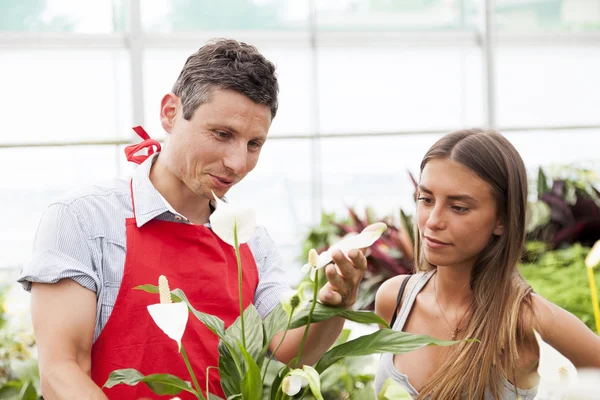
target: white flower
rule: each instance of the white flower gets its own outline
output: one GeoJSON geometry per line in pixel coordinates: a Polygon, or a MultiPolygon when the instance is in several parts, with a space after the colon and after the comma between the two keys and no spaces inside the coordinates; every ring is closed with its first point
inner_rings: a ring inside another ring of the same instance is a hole
{"type": "Polygon", "coordinates": [[[305,387],[308,382],[307,380],[298,375],[287,375],[283,380],[281,385],[283,393],[287,394],[288,396],[292,396],[296,395],[300,391],[302,387],[305,387]]]}
{"type": "Polygon", "coordinates": [[[322,268],[332,262],[332,258],[331,254],[334,249],[338,249],[346,255],[352,249],[360,249],[369,247],[378,240],[387,228],[386,224],[382,222],[379,222],[368,226],[359,234],[347,237],[346,237],[339,242],[333,245],[327,250],[320,254],[316,263],[316,269],[322,268]]]}
{"type": "Polygon", "coordinates": [[[594,245],[588,254],[585,260],[586,267],[591,269],[594,268],[600,264],[600,240],[598,240],[594,245]]]}
{"type": "Polygon", "coordinates": [[[540,377],[540,385],[538,391],[538,396],[546,396],[553,399],[558,398],[562,398],[568,391],[570,387],[574,387],[578,378],[577,370],[571,362],[559,352],[551,346],[542,340],[541,336],[534,329],[534,333],[540,350],[540,354],[538,370],[540,377]]]}
{"type": "Polygon", "coordinates": [[[289,372],[289,374],[282,380],[282,391],[288,395],[292,396],[298,393],[302,387],[309,385],[312,393],[316,400],[324,400],[321,393],[320,386],[320,380],[318,372],[312,367],[306,365],[301,369],[295,369],[289,372]]]}
{"type": "Polygon", "coordinates": [[[179,352],[181,349],[181,340],[185,330],[189,314],[188,307],[184,302],[172,303],[169,289],[168,282],[165,276],[161,275],[159,278],[159,291],[161,303],[147,306],[148,311],[156,324],[167,336],[177,342],[179,352]]]}
{"type": "Polygon", "coordinates": [[[255,214],[253,210],[240,208],[231,205],[219,199],[213,192],[217,205],[216,209],[211,215],[209,219],[213,230],[217,236],[230,245],[235,247],[235,236],[237,233],[238,244],[247,242],[251,237],[256,227],[255,214]]]}
{"type": "Polygon", "coordinates": [[[314,282],[315,273],[317,266],[318,258],[318,254],[317,252],[314,248],[309,251],[308,256],[308,263],[304,265],[303,266],[301,270],[304,275],[310,271],[310,277],[314,282]]]}

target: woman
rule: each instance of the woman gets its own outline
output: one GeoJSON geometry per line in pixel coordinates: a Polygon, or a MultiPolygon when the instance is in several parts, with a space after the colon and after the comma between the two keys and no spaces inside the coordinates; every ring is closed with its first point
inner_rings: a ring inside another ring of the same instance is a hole
{"type": "Polygon", "coordinates": [[[418,194],[415,263],[418,273],[411,276],[397,276],[385,282],[378,291],[376,299],[376,312],[387,321],[394,319],[393,329],[445,339],[477,338],[479,342],[458,344],[448,347],[430,346],[402,355],[383,354],[376,376],[376,391],[380,390],[386,378],[393,377],[415,398],[450,399],[534,399],[538,382],[537,367],[539,356],[533,329],[537,330],[544,340],[572,361],[576,367],[600,367],[600,339],[573,315],[533,293],[531,288],[520,276],[517,266],[524,248],[527,195],[527,175],[521,157],[509,141],[495,131],[465,130],[448,134],[432,146],[423,159],[418,194]]]}

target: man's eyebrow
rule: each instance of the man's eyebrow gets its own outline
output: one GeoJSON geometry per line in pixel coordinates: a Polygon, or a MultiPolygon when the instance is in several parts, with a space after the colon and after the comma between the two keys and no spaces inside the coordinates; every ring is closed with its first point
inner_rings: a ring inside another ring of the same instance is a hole
{"type": "MultiPolygon", "coordinates": [[[[456,195],[450,195],[446,197],[451,200],[464,201],[469,201],[474,203],[478,203],[478,200],[471,196],[466,194],[460,194],[456,195]]],[[[434,193],[423,185],[418,185],[418,189],[421,191],[431,195],[434,193]]]]}
{"type": "Polygon", "coordinates": [[[215,124],[209,123],[207,124],[209,128],[209,129],[214,130],[220,129],[228,131],[234,133],[234,134],[238,134],[238,132],[236,129],[229,125],[221,124],[215,124]]]}
{"type": "MultiPolygon", "coordinates": [[[[219,130],[219,129],[227,131],[232,133],[236,135],[240,133],[236,130],[236,129],[229,125],[223,124],[216,124],[208,123],[208,128],[211,130],[219,130]]],[[[259,140],[264,143],[267,139],[267,135],[262,136],[261,134],[261,136],[257,136],[251,139],[252,140],[259,140]]]]}

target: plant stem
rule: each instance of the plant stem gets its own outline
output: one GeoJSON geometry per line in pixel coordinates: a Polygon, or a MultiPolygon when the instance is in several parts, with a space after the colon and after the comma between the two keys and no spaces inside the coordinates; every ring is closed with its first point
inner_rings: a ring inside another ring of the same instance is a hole
{"type": "Polygon", "coordinates": [[[600,334],[600,309],[597,295],[597,291],[595,282],[594,269],[592,268],[588,268],[588,276],[590,287],[592,303],[595,320],[596,325],[597,333],[600,334]]]}
{"type": "Polygon", "coordinates": [[[240,314],[242,333],[242,346],[246,349],[245,333],[245,329],[243,304],[242,281],[242,271],[241,258],[239,248],[238,238],[237,231],[237,221],[234,227],[234,245],[237,263],[238,275],[238,282],[239,302],[240,314]]]}
{"type": "Polygon", "coordinates": [[[210,369],[217,369],[218,371],[218,367],[213,366],[209,366],[206,370],[206,389],[207,399],[210,400],[209,385],[209,373],[210,369]]]}
{"type": "Polygon", "coordinates": [[[196,391],[197,391],[198,395],[198,399],[206,400],[202,393],[198,382],[192,369],[182,343],[181,348],[181,354],[192,379],[196,391]]]}
{"type": "Polygon", "coordinates": [[[318,268],[315,272],[314,282],[315,282],[312,301],[311,308],[307,317],[307,323],[299,349],[297,356],[294,358],[295,362],[294,367],[298,365],[305,343],[307,339],[309,328],[311,323],[312,315],[314,311],[316,304],[319,286],[319,271],[318,268]]]}
{"type": "Polygon", "coordinates": [[[280,341],[273,352],[272,357],[269,357],[268,361],[267,361],[263,375],[262,381],[264,382],[268,368],[270,362],[277,352],[277,351],[283,342],[286,336],[288,331],[291,324],[293,313],[293,309],[292,312],[289,317],[288,322],[283,335],[280,341]]]}

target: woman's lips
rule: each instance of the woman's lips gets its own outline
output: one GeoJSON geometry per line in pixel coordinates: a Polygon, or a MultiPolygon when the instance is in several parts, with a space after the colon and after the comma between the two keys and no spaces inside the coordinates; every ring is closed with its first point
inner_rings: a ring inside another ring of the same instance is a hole
{"type": "Polygon", "coordinates": [[[423,240],[424,244],[428,247],[432,249],[441,249],[450,246],[450,244],[438,240],[424,235],[423,240]]]}

